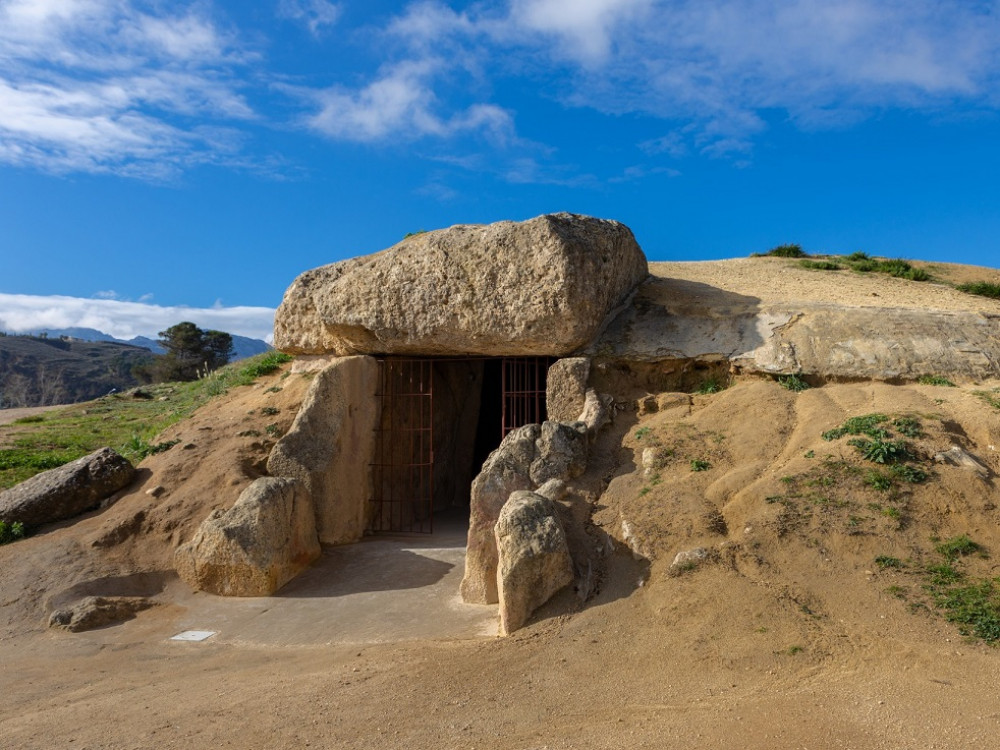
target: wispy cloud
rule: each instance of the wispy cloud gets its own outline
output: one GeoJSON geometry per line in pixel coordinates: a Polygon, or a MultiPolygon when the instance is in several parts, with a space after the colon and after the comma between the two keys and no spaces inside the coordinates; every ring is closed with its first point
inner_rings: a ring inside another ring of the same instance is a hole
{"type": "Polygon", "coordinates": [[[343,9],[342,4],[329,2],[328,0],[280,0],[278,7],[278,13],[279,17],[298,21],[304,24],[314,36],[319,36],[324,29],[335,24],[341,16],[343,9]]]}
{"type": "Polygon", "coordinates": [[[0,162],[58,172],[106,172],[162,180],[187,167],[204,163],[234,163],[241,137],[232,125],[254,117],[233,71],[251,57],[240,49],[236,40],[195,7],[181,7],[171,13],[171,4],[155,5],[147,12],[124,0],[9,0],[0,4],[0,162]]]}
{"type": "Polygon", "coordinates": [[[95,299],[64,296],[43,296],[0,293],[0,330],[12,333],[43,328],[85,327],[99,330],[121,339],[129,339],[140,335],[155,338],[158,332],[183,321],[190,321],[203,328],[208,328],[270,341],[273,334],[274,309],[263,307],[237,306],[229,307],[195,308],[184,306],[163,306],[112,299],[113,291],[104,291],[95,299]]]}

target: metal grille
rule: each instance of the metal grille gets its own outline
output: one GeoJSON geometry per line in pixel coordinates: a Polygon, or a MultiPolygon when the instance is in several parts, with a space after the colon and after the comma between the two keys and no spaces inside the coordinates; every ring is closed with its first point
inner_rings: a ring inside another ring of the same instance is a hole
{"type": "Polygon", "coordinates": [[[547,372],[552,360],[547,357],[525,357],[523,358],[503,358],[502,363],[502,387],[503,409],[501,438],[505,437],[509,432],[523,425],[543,422],[546,417],[546,392],[547,372]]]}
{"type": "Polygon", "coordinates": [[[434,440],[433,427],[433,360],[387,358],[380,361],[380,386],[377,394],[380,405],[380,420],[376,430],[376,448],[373,465],[373,504],[370,531],[431,533],[433,529],[434,440]]]}

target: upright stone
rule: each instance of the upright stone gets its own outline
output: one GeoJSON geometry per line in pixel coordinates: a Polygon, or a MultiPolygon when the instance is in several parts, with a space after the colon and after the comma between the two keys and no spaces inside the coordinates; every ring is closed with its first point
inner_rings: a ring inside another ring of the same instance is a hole
{"type": "Polygon", "coordinates": [[[556,505],[549,499],[533,492],[520,491],[513,493],[503,508],[495,527],[495,533],[499,556],[497,574],[499,595],[500,633],[506,635],[522,627],[534,611],[561,589],[573,581],[572,563],[564,531],[558,520],[556,505]]]}
{"type": "Polygon", "coordinates": [[[301,274],[288,289],[275,318],[275,347],[292,354],[371,354],[563,356],[593,341],[607,318],[648,274],[646,259],[628,227],[618,222],[559,212],[518,223],[506,221],[488,225],[463,225],[415,235],[384,251],[324,266],[301,274]]]}

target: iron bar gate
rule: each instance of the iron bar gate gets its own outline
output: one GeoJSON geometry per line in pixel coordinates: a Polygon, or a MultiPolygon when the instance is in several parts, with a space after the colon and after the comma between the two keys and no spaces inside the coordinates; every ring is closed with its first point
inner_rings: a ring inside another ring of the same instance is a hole
{"type": "Polygon", "coordinates": [[[386,358],[380,361],[380,384],[377,393],[380,415],[376,429],[375,454],[372,466],[373,482],[372,515],[369,527],[371,531],[433,533],[434,444],[433,360],[419,359],[386,358]]]}
{"type": "MultiPolygon", "coordinates": [[[[418,359],[386,357],[379,360],[380,373],[377,394],[379,418],[376,428],[375,453],[371,466],[373,482],[372,506],[368,530],[374,532],[403,532],[432,533],[434,502],[434,370],[436,365],[446,363],[447,359],[418,359]]],[[[491,360],[500,364],[501,393],[481,393],[484,400],[499,396],[502,409],[500,440],[517,427],[546,420],[546,373],[553,359],[546,357],[511,357],[491,360]]]]}
{"type": "Polygon", "coordinates": [[[503,406],[501,439],[513,430],[523,425],[543,422],[546,417],[546,395],[547,371],[553,359],[546,357],[503,358],[501,363],[502,373],[502,400],[503,406]]]}

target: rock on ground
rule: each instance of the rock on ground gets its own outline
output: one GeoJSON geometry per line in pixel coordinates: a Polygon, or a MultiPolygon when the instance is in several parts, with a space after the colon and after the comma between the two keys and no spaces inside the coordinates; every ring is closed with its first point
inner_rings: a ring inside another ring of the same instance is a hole
{"type": "Polygon", "coordinates": [[[583,473],[587,457],[587,434],[580,429],[583,423],[569,424],[547,421],[542,424],[526,425],[509,433],[498,448],[489,456],[472,485],[470,507],[470,527],[468,536],[465,574],[461,586],[462,599],[468,603],[496,603],[499,595],[496,585],[497,553],[494,528],[502,508],[513,492],[560,485],[548,485],[554,480],[566,481],[583,473]]]}
{"type": "Polygon", "coordinates": [[[243,492],[230,510],[215,512],[204,521],[191,541],[178,547],[175,554],[175,566],[180,577],[195,589],[228,596],[266,596],[272,594],[317,559],[321,553],[310,496],[303,484],[295,479],[265,477],[256,480],[243,492]]]}
{"type": "Polygon", "coordinates": [[[139,612],[154,606],[157,603],[145,597],[123,596],[88,596],[68,607],[54,611],[49,618],[49,627],[64,629],[73,632],[79,632],[125,621],[131,619],[139,612]]]}
{"type": "Polygon", "coordinates": [[[134,468],[130,462],[110,448],[104,447],[93,453],[57,468],[40,473],[11,488],[0,493],[0,521],[19,522],[30,528],[74,517],[98,506],[104,499],[130,484],[135,474],[134,468]]]}
{"type": "Polygon", "coordinates": [[[631,231],[622,223],[560,212],[517,223],[508,221],[487,225],[462,225],[412,236],[385,251],[313,269],[299,276],[288,289],[275,318],[275,347],[292,354],[536,355],[563,356],[587,344],[598,334],[605,320],[648,274],[647,262],[631,231]]]}
{"type": "Polygon", "coordinates": [[[537,608],[550,599],[552,595],[573,581],[573,568],[565,534],[559,522],[555,504],[547,498],[533,492],[519,491],[512,494],[502,510],[495,527],[495,535],[498,552],[497,578],[499,595],[500,633],[506,635],[520,628],[537,608]]]}

